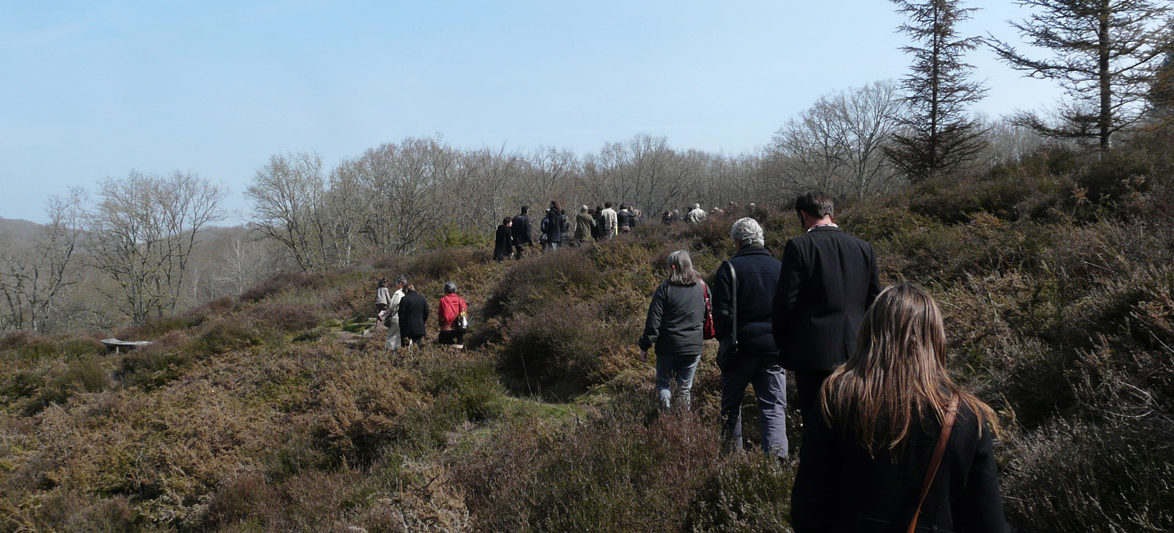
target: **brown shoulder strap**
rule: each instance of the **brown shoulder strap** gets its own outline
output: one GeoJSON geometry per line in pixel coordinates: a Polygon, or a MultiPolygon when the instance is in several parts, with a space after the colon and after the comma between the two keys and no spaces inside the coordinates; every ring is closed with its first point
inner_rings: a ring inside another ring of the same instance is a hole
{"type": "Polygon", "coordinates": [[[951,399],[946,417],[941,430],[940,435],[921,488],[918,504],[912,519],[907,529],[907,533],[914,533],[922,506],[932,484],[944,455],[956,416],[959,402],[958,396],[954,395],[951,399]]]}

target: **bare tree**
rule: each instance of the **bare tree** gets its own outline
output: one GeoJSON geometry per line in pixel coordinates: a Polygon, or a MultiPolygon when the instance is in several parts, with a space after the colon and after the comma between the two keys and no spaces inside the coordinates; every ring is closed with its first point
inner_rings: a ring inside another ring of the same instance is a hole
{"type": "Polygon", "coordinates": [[[222,217],[220,206],[225,194],[223,190],[191,174],[175,172],[166,177],[150,177],[133,171],[125,180],[107,179],[101,187],[98,209],[88,217],[87,229],[93,238],[90,257],[95,267],[111,277],[118,284],[123,312],[137,324],[152,315],[174,312],[183,289],[189,258],[202,230],[222,217]]]}
{"type": "Polygon", "coordinates": [[[1019,0],[1017,4],[1037,10],[1028,19],[1010,24],[1032,45],[1051,50],[1054,56],[1044,59],[1030,57],[1004,41],[991,37],[991,48],[1009,65],[1035,78],[1057,80],[1073,101],[1058,108],[1058,121],[1049,121],[1034,113],[1025,112],[1017,116],[1017,121],[1049,136],[1079,139],[1096,139],[1102,151],[1110,149],[1113,134],[1134,126],[1143,116],[1144,100],[1150,87],[1156,65],[1169,37],[1170,20],[1167,2],[1147,0],[1019,0]]]}
{"type": "Polygon", "coordinates": [[[899,102],[894,84],[890,82],[877,82],[866,86],[822,97],[812,106],[778,130],[767,150],[769,172],[774,175],[775,188],[783,197],[791,198],[801,190],[814,187],[842,197],[861,197],[890,190],[897,178],[882,149],[891,141],[898,124],[899,102]]]}
{"type": "Polygon", "coordinates": [[[270,160],[256,175],[253,183],[245,193],[254,203],[254,219],[250,226],[284,246],[302,271],[318,270],[326,267],[325,261],[320,252],[320,224],[314,220],[320,214],[318,210],[326,193],[321,160],[316,154],[300,153],[271,156],[270,160]]]}
{"type": "MultiPolygon", "coordinates": [[[[45,332],[54,321],[54,314],[58,312],[58,303],[65,290],[76,282],[76,254],[82,234],[81,225],[83,214],[81,189],[72,189],[66,197],[51,197],[48,208],[49,223],[39,229],[35,237],[28,243],[5,242],[0,249],[0,291],[6,311],[1,317],[0,327],[7,329],[28,329],[39,332],[45,332]]],[[[58,318],[57,323],[65,322],[58,318]]]]}
{"type": "Polygon", "coordinates": [[[894,143],[887,152],[892,161],[913,181],[929,178],[943,171],[953,170],[979,153],[983,149],[982,131],[977,122],[966,116],[966,106],[981,99],[986,92],[981,85],[968,79],[972,66],[963,61],[964,54],[980,45],[980,37],[958,37],[956,26],[958,22],[968,19],[974,8],[963,8],[958,0],[893,0],[899,12],[907,16],[909,20],[898,29],[912,38],[915,44],[903,47],[904,51],[914,57],[910,72],[902,81],[908,111],[902,117],[903,130],[894,135],[894,143]]]}

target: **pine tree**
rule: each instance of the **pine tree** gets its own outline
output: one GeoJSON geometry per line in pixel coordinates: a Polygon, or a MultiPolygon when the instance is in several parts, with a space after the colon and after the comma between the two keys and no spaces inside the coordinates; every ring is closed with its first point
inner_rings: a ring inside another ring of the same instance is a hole
{"type": "Polygon", "coordinates": [[[1011,23],[1028,43],[1053,51],[1053,57],[1042,59],[1029,57],[1003,41],[991,37],[992,49],[1009,65],[1035,78],[1057,80],[1073,100],[1058,109],[1059,123],[1050,123],[1034,113],[1020,113],[1015,122],[1029,126],[1048,136],[1078,139],[1096,139],[1102,152],[1110,147],[1113,134],[1131,127],[1144,117],[1144,105],[1162,49],[1162,40],[1169,28],[1168,9],[1165,1],[1139,0],[1018,0],[1018,4],[1036,10],[1027,20],[1011,23]]]}
{"type": "Polygon", "coordinates": [[[900,119],[904,131],[894,136],[894,145],[885,151],[894,163],[914,182],[957,168],[985,147],[982,128],[966,114],[966,106],[982,98],[986,91],[981,85],[968,79],[973,66],[963,62],[963,55],[981,44],[980,37],[958,37],[956,24],[969,17],[974,8],[961,8],[959,0],[929,0],[918,2],[907,0],[893,0],[898,12],[907,16],[909,20],[898,29],[911,37],[914,43],[901,49],[913,57],[910,73],[902,79],[908,111],[900,119]]]}

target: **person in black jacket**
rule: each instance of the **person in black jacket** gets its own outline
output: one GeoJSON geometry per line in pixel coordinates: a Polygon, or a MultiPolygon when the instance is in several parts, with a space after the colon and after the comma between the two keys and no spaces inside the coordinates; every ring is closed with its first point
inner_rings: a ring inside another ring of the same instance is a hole
{"type": "Polygon", "coordinates": [[[792,524],[796,532],[833,532],[906,531],[915,519],[918,531],[965,532],[1007,532],[992,446],[998,423],[992,409],[951,381],[946,370],[945,335],[941,313],[929,293],[906,283],[884,289],[868,312],[860,328],[860,342],[851,358],[828,378],[819,393],[819,412],[805,428],[801,457],[791,499],[792,524]],[[945,421],[950,419],[950,411],[957,413],[923,502],[921,495],[945,421]]]}
{"type": "Polygon", "coordinates": [[[546,238],[547,247],[552,250],[557,249],[562,242],[562,238],[564,223],[561,207],[558,202],[552,200],[548,209],[546,215],[541,223],[541,229],[546,238]]]}
{"type": "Polygon", "coordinates": [[[409,284],[404,288],[404,295],[399,304],[398,316],[403,346],[409,347],[420,342],[426,334],[425,324],[429,315],[428,304],[425,298],[416,291],[413,285],[409,284]]]}
{"type": "Polygon", "coordinates": [[[495,243],[493,256],[494,260],[500,262],[510,255],[513,247],[512,221],[508,216],[502,220],[501,225],[497,228],[495,236],[495,243]]]}
{"type": "Polygon", "coordinates": [[[737,348],[720,359],[722,391],[721,407],[722,433],[726,450],[742,450],[741,406],[747,384],[752,384],[762,417],[762,450],[781,458],[788,457],[788,442],[786,430],[786,391],[785,370],[779,365],[779,354],[772,331],[772,304],[782,265],[764,248],[764,231],[753,218],[741,218],[733,224],[730,235],[737,245],[737,252],[719,267],[714,278],[712,300],[717,339],[725,339],[732,333],[736,322],[737,348]],[[732,306],[736,289],[736,309],[732,306]]]}
{"type": "Polygon", "coordinates": [[[527,214],[528,210],[528,206],[522,205],[520,214],[513,217],[511,230],[513,235],[513,241],[515,252],[515,259],[521,260],[525,246],[533,244],[531,225],[527,214]]]}
{"type": "Polygon", "coordinates": [[[833,222],[834,204],[830,197],[822,193],[807,193],[797,198],[795,208],[806,233],[787,242],[783,254],[781,271],[774,300],[773,333],[784,368],[795,372],[798,396],[797,403],[806,424],[810,416],[820,386],[834,368],[845,361],[855,348],[857,329],[867,309],[880,290],[874,251],[869,243],[846,234],[833,222]]]}
{"type": "Polygon", "coordinates": [[[668,256],[669,277],[656,290],[651,301],[643,334],[639,341],[642,361],[647,359],[647,351],[654,346],[656,351],[656,388],[661,407],[666,409],[670,407],[672,394],[670,388],[674,380],[679,388],[679,405],[687,409],[690,403],[693,378],[701,355],[704,338],[703,331],[706,311],[705,294],[706,288],[692,265],[691,258],[687,251],[677,249],[668,256]]]}

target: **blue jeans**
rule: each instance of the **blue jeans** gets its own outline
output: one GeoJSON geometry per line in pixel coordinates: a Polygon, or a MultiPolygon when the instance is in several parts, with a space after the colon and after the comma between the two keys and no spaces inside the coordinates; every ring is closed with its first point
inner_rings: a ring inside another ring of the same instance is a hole
{"type": "Polygon", "coordinates": [[[679,389],[679,406],[688,410],[691,399],[691,389],[694,376],[701,354],[679,355],[657,355],[656,359],[656,390],[661,407],[666,409],[671,406],[671,384],[675,380],[679,389]]]}
{"type": "Polygon", "coordinates": [[[743,450],[741,415],[741,406],[746,386],[752,384],[762,416],[762,449],[781,458],[789,456],[786,429],[786,381],[785,370],[778,364],[776,355],[735,354],[734,358],[722,371],[722,397],[721,402],[722,434],[728,448],[739,451],[743,450]]]}

